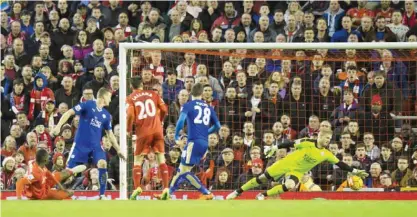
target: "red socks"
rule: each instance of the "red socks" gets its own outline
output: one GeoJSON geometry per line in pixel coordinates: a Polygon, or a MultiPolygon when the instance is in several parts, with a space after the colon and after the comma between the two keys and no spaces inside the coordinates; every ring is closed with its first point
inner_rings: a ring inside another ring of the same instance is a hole
{"type": "Polygon", "coordinates": [[[139,165],[135,165],[133,169],[133,175],[134,189],[136,189],[136,188],[141,186],[142,171],[142,167],[139,165]]]}
{"type": "Polygon", "coordinates": [[[163,163],[159,165],[159,168],[162,176],[162,180],[164,188],[168,188],[169,186],[169,177],[168,168],[166,164],[167,163],[163,163]]]}

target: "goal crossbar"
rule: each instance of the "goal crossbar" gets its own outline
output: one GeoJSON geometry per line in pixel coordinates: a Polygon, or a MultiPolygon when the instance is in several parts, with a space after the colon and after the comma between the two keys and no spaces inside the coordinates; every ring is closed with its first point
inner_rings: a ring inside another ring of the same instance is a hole
{"type": "MultiPolygon", "coordinates": [[[[350,43],[119,43],[119,66],[120,71],[119,76],[120,80],[119,99],[120,119],[120,144],[121,152],[127,157],[127,128],[126,123],[127,117],[125,100],[127,95],[127,72],[128,68],[127,57],[127,53],[129,49],[147,49],[170,50],[186,50],[193,49],[197,50],[206,49],[212,50],[231,49],[247,49],[251,50],[274,49],[292,50],[305,49],[386,49],[417,49],[417,42],[386,42],[382,43],[372,42],[350,43]]],[[[127,177],[127,162],[120,161],[120,199],[127,199],[128,195],[127,188],[128,188],[127,177]]],[[[400,117],[395,118],[400,119],[400,117]]]]}

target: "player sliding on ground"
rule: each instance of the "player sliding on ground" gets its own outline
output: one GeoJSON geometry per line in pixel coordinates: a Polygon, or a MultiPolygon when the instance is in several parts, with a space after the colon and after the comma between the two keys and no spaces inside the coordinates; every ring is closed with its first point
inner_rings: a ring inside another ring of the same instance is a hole
{"type": "Polygon", "coordinates": [[[77,166],[71,169],[67,169],[57,172],[52,173],[48,170],[46,166],[49,162],[49,156],[46,150],[41,149],[36,152],[36,160],[29,162],[28,169],[27,173],[16,183],[16,193],[17,199],[22,199],[22,194],[30,199],[41,200],[57,200],[70,199],[74,192],[66,189],[60,184],[70,177],[85,170],[87,166],[83,165],[77,166]],[[57,185],[61,190],[50,189],[57,185]]]}
{"type": "Polygon", "coordinates": [[[183,128],[185,120],[187,121],[187,126],[188,140],[181,157],[181,162],[176,174],[172,179],[169,190],[164,190],[162,194],[157,197],[163,200],[169,199],[170,195],[175,192],[183,181],[187,181],[203,194],[199,199],[209,200],[213,199],[213,195],[201,182],[194,174],[190,172],[194,165],[198,164],[205,155],[208,149],[208,135],[220,129],[220,123],[214,110],[214,109],[202,100],[203,84],[198,83],[193,86],[191,91],[192,101],[189,102],[183,105],[175,131],[175,139],[179,145],[180,143],[180,132],[183,128]]]}
{"type": "Polygon", "coordinates": [[[369,176],[364,170],[360,170],[354,169],[341,161],[329,151],[326,149],[332,137],[332,130],[320,130],[317,141],[310,139],[299,139],[294,142],[283,144],[278,147],[274,146],[268,156],[272,156],[273,152],[281,148],[288,148],[293,145],[296,149],[296,150],[281,160],[272,165],[262,174],[250,180],[238,189],[227,196],[226,199],[234,199],[245,191],[256,187],[269,181],[275,181],[284,176],[283,184],[278,185],[265,192],[258,194],[256,198],[260,200],[264,199],[267,196],[277,195],[295,188],[304,174],[309,171],[317,165],[324,161],[327,161],[336,165],[343,170],[348,171],[362,178],[369,176]]]}
{"type": "Polygon", "coordinates": [[[130,136],[134,125],[135,127],[136,145],[134,155],[133,182],[135,189],[130,198],[131,200],[135,200],[138,195],[142,193],[141,185],[142,171],[142,165],[144,160],[144,156],[148,154],[152,150],[156,155],[156,156],[162,176],[162,182],[165,189],[168,189],[169,179],[168,169],[164,155],[165,153],[164,147],[163,126],[162,127],[163,120],[168,111],[167,107],[162,99],[155,91],[147,90],[143,90],[143,83],[141,77],[136,76],[131,78],[130,87],[132,89],[132,93],[127,97],[127,130],[129,138],[130,136]]]}
{"type": "Polygon", "coordinates": [[[68,121],[68,119],[74,115],[80,115],[79,126],[75,138],[74,143],[69,154],[67,165],[69,169],[81,164],[87,164],[90,157],[93,156],[93,163],[97,166],[99,173],[99,191],[100,199],[106,199],[104,196],[107,184],[107,169],[106,156],[105,152],[101,146],[102,132],[104,129],[117,153],[122,160],[125,160],[125,156],[121,154],[120,148],[112,131],[111,120],[111,115],[103,106],[108,106],[111,100],[111,91],[105,88],[100,88],[97,94],[97,101],[91,100],[81,103],[64,113],[59,122],[54,129],[52,133],[57,136],[61,129],[62,125],[68,121]]]}

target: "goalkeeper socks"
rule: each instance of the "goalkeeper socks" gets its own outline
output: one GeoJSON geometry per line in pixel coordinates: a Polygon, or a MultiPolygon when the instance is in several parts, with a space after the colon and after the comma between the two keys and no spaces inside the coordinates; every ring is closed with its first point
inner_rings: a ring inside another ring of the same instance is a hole
{"type": "Polygon", "coordinates": [[[141,183],[142,173],[142,167],[139,165],[135,165],[133,169],[133,178],[134,188],[140,187],[141,183]]]}
{"type": "Polygon", "coordinates": [[[169,179],[168,168],[166,164],[164,163],[163,163],[159,165],[159,168],[161,172],[162,177],[162,181],[164,188],[168,188],[169,186],[169,179]]]}
{"type": "Polygon", "coordinates": [[[98,168],[99,174],[99,182],[100,186],[99,190],[100,194],[98,195],[104,195],[107,185],[106,186],[107,182],[107,169],[105,168],[98,168]]]}
{"type": "Polygon", "coordinates": [[[283,186],[284,185],[278,185],[276,186],[271,189],[267,191],[266,190],[266,195],[264,194],[266,196],[272,196],[280,194],[284,192],[285,190],[283,186]]]}
{"type": "Polygon", "coordinates": [[[246,183],[240,188],[242,192],[245,191],[246,191],[259,186],[260,185],[257,180],[257,178],[252,178],[251,180],[246,183]]]}
{"type": "Polygon", "coordinates": [[[183,174],[180,176],[184,176],[186,180],[188,180],[190,184],[194,186],[197,189],[204,195],[206,195],[210,194],[210,192],[193,173],[189,172],[187,172],[183,174]]]}

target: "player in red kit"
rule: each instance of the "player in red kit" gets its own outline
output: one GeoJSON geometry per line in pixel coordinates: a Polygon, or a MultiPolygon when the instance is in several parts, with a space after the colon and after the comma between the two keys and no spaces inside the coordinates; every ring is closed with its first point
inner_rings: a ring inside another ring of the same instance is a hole
{"type": "Polygon", "coordinates": [[[59,183],[63,181],[77,173],[84,171],[87,167],[84,165],[80,165],[75,167],[71,169],[67,169],[57,172],[51,173],[46,167],[49,161],[49,156],[46,150],[41,149],[36,152],[36,161],[29,162],[27,174],[19,180],[16,184],[16,195],[18,199],[22,199],[22,194],[26,196],[27,198],[35,200],[57,200],[70,199],[73,194],[73,191],[67,190],[59,183]],[[61,190],[53,189],[56,184],[61,190]]]}
{"type": "Polygon", "coordinates": [[[142,175],[142,166],[145,155],[149,153],[152,150],[156,155],[162,177],[162,181],[164,188],[168,188],[169,184],[168,168],[166,164],[164,155],[165,153],[164,147],[163,128],[162,126],[163,120],[168,110],[166,105],[159,95],[155,92],[150,90],[143,90],[143,83],[141,77],[131,77],[130,88],[132,89],[132,93],[127,98],[127,129],[128,135],[131,135],[133,126],[135,126],[135,131],[136,141],[134,155],[133,182],[136,190],[132,193],[131,198],[133,201],[142,191],[140,186],[142,175]]]}

